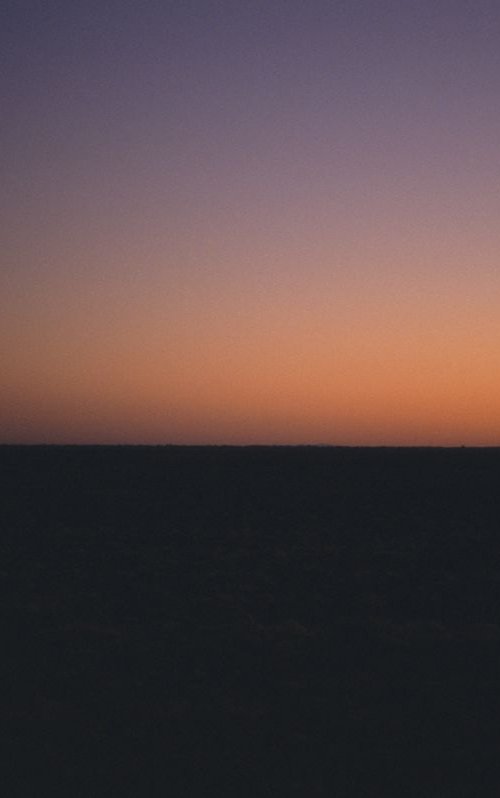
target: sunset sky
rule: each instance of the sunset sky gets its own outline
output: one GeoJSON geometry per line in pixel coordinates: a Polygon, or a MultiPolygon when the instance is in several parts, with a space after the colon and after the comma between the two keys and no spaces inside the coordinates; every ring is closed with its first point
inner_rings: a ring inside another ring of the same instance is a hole
{"type": "Polygon", "coordinates": [[[6,0],[0,15],[1,98],[0,443],[317,443],[347,445],[500,445],[500,3],[496,0],[109,0],[6,0]]]}

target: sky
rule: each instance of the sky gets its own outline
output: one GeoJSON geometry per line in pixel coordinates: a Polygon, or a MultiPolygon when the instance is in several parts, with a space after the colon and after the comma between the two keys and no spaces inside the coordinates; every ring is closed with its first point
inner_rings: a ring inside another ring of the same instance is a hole
{"type": "Polygon", "coordinates": [[[500,445],[500,4],[495,0],[146,0],[140,1],[5,0],[0,13],[0,268],[0,443],[299,444],[372,445],[500,445]]]}

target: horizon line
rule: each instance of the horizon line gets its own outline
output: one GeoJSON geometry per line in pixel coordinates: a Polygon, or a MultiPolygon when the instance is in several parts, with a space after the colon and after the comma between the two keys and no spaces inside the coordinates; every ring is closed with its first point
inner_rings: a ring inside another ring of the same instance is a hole
{"type": "Polygon", "coordinates": [[[302,448],[342,449],[474,449],[500,449],[500,444],[350,444],[310,443],[205,443],[136,443],[124,442],[118,443],[84,442],[0,442],[0,448],[108,448],[210,448],[243,449],[258,448],[262,449],[279,448],[295,449],[302,448]]]}

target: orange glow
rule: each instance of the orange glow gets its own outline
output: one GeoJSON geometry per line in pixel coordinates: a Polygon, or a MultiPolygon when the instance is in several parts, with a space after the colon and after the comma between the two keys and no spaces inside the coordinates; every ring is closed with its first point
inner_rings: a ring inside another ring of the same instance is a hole
{"type": "MultiPolygon", "coordinates": [[[[415,445],[494,444],[500,441],[500,328],[493,302],[467,293],[467,285],[447,298],[443,287],[434,281],[435,296],[423,302],[419,291],[408,291],[395,275],[393,285],[360,284],[351,275],[337,281],[314,273],[291,284],[263,285],[249,276],[245,290],[206,285],[191,301],[171,301],[168,282],[157,279],[156,290],[128,307],[109,284],[95,297],[84,280],[76,297],[63,284],[57,288],[58,303],[36,329],[19,325],[9,350],[4,353],[5,390],[0,401],[1,419],[6,441],[189,443],[302,443],[415,445]]],[[[15,327],[16,303],[11,304],[11,330],[15,327]]]]}

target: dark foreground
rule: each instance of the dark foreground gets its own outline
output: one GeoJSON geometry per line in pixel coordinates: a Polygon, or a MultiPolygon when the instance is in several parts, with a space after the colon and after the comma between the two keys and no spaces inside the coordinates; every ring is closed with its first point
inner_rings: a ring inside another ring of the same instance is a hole
{"type": "Polygon", "coordinates": [[[9,764],[0,774],[10,798],[63,794],[71,798],[186,796],[413,798],[482,798],[500,794],[500,450],[383,450],[299,448],[295,449],[0,447],[1,488],[1,713],[10,738],[9,764]]]}

